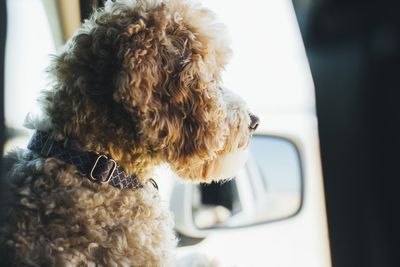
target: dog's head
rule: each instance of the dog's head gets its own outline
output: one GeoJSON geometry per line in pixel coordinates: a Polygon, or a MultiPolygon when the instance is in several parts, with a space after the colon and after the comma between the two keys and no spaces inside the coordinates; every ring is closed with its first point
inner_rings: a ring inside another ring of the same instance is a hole
{"type": "Polygon", "coordinates": [[[87,149],[109,154],[129,171],[141,172],[158,163],[167,162],[181,177],[204,182],[228,177],[233,174],[227,166],[227,161],[241,166],[234,160],[242,157],[250,139],[253,130],[257,127],[258,119],[250,114],[244,102],[230,91],[222,87],[221,73],[231,54],[224,26],[216,22],[214,14],[201,6],[180,0],[162,2],[156,1],[107,1],[105,9],[96,12],[82,27],[68,43],[64,52],[55,59],[51,72],[55,75],[55,89],[46,93],[46,109],[59,136],[74,139],[87,149]]]}

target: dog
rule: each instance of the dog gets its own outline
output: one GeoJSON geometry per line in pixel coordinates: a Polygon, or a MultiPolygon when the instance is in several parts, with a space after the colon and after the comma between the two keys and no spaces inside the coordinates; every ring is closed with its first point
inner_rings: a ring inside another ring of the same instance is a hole
{"type": "Polygon", "coordinates": [[[158,1],[147,0],[127,1],[106,1],[105,7],[96,11],[77,31],[61,52],[54,58],[49,70],[52,80],[51,89],[43,92],[41,99],[43,117],[28,119],[27,126],[36,130],[27,149],[15,149],[5,157],[7,184],[3,186],[2,201],[0,244],[3,264],[9,266],[174,266],[173,250],[177,241],[173,231],[173,218],[160,200],[155,181],[151,179],[154,168],[165,163],[181,178],[196,183],[208,183],[231,178],[245,162],[247,147],[258,124],[258,118],[250,113],[245,102],[222,85],[221,73],[228,62],[231,53],[225,27],[216,20],[216,15],[199,4],[180,0],[158,1]]]}

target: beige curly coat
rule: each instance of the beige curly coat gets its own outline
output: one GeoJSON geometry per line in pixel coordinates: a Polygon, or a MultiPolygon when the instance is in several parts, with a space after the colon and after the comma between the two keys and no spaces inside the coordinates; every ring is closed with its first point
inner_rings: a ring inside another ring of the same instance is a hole
{"type": "Polygon", "coordinates": [[[157,190],[147,183],[154,167],[166,162],[180,177],[197,182],[208,182],[228,177],[231,173],[226,164],[234,155],[246,148],[251,137],[249,113],[243,101],[221,86],[221,73],[231,54],[224,27],[216,21],[213,13],[199,5],[179,0],[165,1],[108,1],[105,8],[97,11],[83,25],[54,60],[50,69],[54,82],[51,90],[45,92],[42,101],[46,122],[32,121],[31,126],[41,130],[51,131],[58,140],[64,140],[68,146],[110,156],[130,174],[136,174],[145,187],[137,190],[118,189],[108,185],[95,183],[78,173],[75,167],[53,158],[45,158],[26,149],[15,150],[5,158],[9,167],[7,188],[2,195],[3,216],[0,237],[3,265],[10,266],[173,266],[171,254],[176,243],[171,216],[161,202],[157,190]]]}

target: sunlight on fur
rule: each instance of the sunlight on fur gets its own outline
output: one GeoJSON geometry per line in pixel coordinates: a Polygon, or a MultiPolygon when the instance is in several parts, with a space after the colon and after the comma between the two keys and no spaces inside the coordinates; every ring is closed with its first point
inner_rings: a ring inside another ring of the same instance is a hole
{"type": "Polygon", "coordinates": [[[41,101],[44,114],[42,118],[28,117],[26,127],[51,132],[56,139],[75,149],[106,155],[115,160],[127,173],[136,175],[144,186],[136,190],[121,189],[91,181],[77,171],[76,167],[54,158],[47,158],[26,149],[17,149],[6,156],[9,181],[2,193],[2,213],[0,241],[3,262],[10,266],[102,266],[178,266],[171,255],[177,242],[173,232],[173,221],[166,207],[161,203],[157,190],[147,182],[154,168],[165,163],[182,178],[195,182],[208,182],[231,178],[245,162],[251,135],[249,110],[241,98],[222,86],[221,74],[231,55],[225,27],[217,21],[214,14],[199,4],[181,0],[161,1],[108,1],[103,9],[98,10],[82,26],[54,59],[49,71],[53,81],[52,89],[44,92],[41,101]]]}

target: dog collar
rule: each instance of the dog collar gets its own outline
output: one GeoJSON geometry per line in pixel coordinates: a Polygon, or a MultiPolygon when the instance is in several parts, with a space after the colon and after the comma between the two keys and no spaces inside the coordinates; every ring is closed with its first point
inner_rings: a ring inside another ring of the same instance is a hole
{"type": "MultiPolygon", "coordinates": [[[[90,152],[85,152],[72,149],[65,146],[63,141],[57,141],[53,139],[49,133],[42,131],[36,131],[33,135],[28,145],[28,149],[29,149],[45,157],[53,157],[69,164],[75,165],[78,171],[79,171],[90,180],[99,183],[105,183],[121,189],[125,188],[134,189],[143,187],[136,176],[126,174],[121,166],[117,165],[115,161],[107,156],[90,152]]],[[[154,180],[150,178],[150,182],[158,189],[154,180]]]]}

